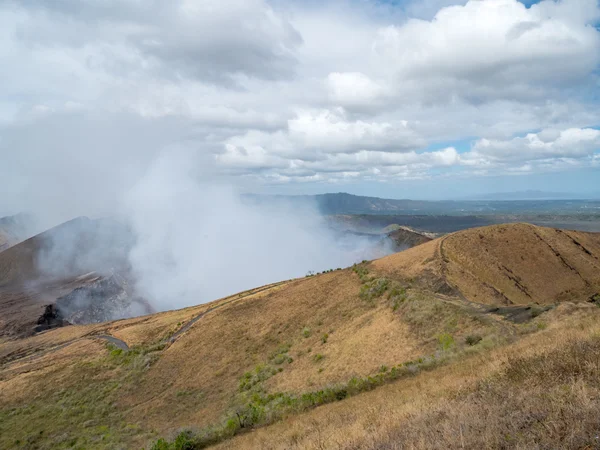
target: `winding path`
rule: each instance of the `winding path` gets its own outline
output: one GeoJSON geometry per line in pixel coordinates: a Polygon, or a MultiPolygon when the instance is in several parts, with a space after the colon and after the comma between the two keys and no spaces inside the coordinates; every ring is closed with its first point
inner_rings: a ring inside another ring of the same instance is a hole
{"type": "MultiPolygon", "coordinates": [[[[7,365],[17,362],[25,362],[30,361],[60,350],[83,339],[90,338],[95,338],[107,341],[123,351],[129,351],[130,348],[126,342],[114,336],[107,334],[95,334],[93,332],[81,336],[70,341],[62,343],[53,347],[35,352],[34,354],[25,355],[20,357],[18,352],[12,354],[6,355],[0,363],[1,367],[7,365]]],[[[256,294],[282,285],[290,282],[290,280],[274,283],[262,287],[249,290],[238,294],[234,294],[230,299],[222,302],[202,312],[195,316],[187,322],[175,333],[171,337],[164,339],[161,343],[168,344],[172,344],[183,334],[187,331],[198,321],[210,312],[242,299],[256,294]]]]}
{"type": "Polygon", "coordinates": [[[276,287],[291,282],[289,281],[283,281],[263,286],[263,287],[243,292],[240,294],[235,294],[235,297],[223,302],[200,313],[194,317],[185,324],[176,332],[170,337],[164,340],[163,343],[167,343],[171,344],[177,340],[181,335],[191,328],[194,324],[208,313],[244,298],[276,287]]]}
{"type": "Polygon", "coordinates": [[[124,351],[128,351],[129,347],[126,342],[111,335],[96,335],[93,337],[95,337],[106,340],[110,343],[114,345],[118,348],[124,351]]]}

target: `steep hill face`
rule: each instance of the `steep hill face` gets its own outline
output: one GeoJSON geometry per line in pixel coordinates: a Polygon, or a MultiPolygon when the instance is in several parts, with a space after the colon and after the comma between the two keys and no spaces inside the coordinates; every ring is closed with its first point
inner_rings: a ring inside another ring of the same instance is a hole
{"type": "Polygon", "coordinates": [[[417,278],[434,289],[449,291],[454,290],[473,302],[500,305],[551,304],[563,301],[575,301],[588,299],[600,291],[600,234],[569,231],[547,228],[526,224],[511,224],[472,229],[454,233],[413,249],[378,260],[373,265],[385,272],[417,278]]]}
{"type": "Polygon", "coordinates": [[[433,234],[420,232],[414,230],[408,227],[398,226],[398,227],[386,235],[393,241],[397,251],[400,251],[420,245],[430,241],[434,238],[433,234]]]}

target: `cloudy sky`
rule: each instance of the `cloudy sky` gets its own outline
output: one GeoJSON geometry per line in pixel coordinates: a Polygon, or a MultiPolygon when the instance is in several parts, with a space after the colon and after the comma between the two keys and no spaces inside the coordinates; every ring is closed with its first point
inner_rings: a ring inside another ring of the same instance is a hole
{"type": "Polygon", "coordinates": [[[555,192],[594,193],[600,192],[600,28],[600,8],[597,0],[522,2],[516,0],[314,1],[284,0],[5,0],[0,3],[0,172],[5,198],[24,203],[79,193],[83,204],[99,189],[117,194],[150,166],[158,154],[184,148],[195,156],[190,163],[201,177],[216,177],[251,193],[314,193],[342,191],[396,198],[436,198],[467,197],[489,192],[535,189],[555,192]]]}

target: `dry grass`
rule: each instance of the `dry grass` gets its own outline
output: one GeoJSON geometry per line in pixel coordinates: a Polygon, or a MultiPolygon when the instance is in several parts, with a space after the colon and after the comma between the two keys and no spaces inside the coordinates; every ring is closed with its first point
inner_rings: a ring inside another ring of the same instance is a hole
{"type": "Polygon", "coordinates": [[[525,224],[501,225],[452,234],[443,241],[444,256],[450,261],[447,265],[447,274],[452,283],[457,286],[466,297],[473,301],[488,302],[490,298],[496,303],[526,304],[530,303],[549,304],[559,302],[586,299],[600,289],[600,233],[569,232],[525,224]]]}
{"type": "Polygon", "coordinates": [[[341,402],[327,405],[222,443],[216,448],[309,449],[334,449],[527,448],[598,448],[597,436],[600,429],[600,352],[600,311],[584,309],[559,312],[561,319],[544,330],[504,347],[487,352],[475,353],[448,366],[388,385],[341,402]]]}
{"type": "Polygon", "coordinates": [[[457,289],[468,299],[475,302],[500,305],[507,304],[551,304],[564,301],[581,301],[600,291],[600,233],[589,233],[559,230],[526,224],[493,225],[461,231],[413,248],[375,261],[372,266],[377,270],[397,277],[412,278],[423,286],[443,292],[451,286],[457,289]]]}

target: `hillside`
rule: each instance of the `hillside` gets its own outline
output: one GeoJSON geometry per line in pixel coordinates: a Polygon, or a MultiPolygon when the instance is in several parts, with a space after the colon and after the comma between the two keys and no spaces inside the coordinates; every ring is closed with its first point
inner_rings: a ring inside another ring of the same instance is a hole
{"type": "Polygon", "coordinates": [[[443,291],[455,291],[470,301],[496,305],[551,304],[563,301],[575,301],[589,298],[600,291],[600,234],[569,231],[540,227],[528,224],[510,224],[471,229],[451,234],[418,247],[380,259],[373,264],[379,270],[392,275],[416,278],[429,287],[443,291]]]}
{"type": "MultiPolygon", "coordinates": [[[[436,420],[453,427],[453,419],[435,414],[450,403],[475,426],[474,418],[461,402],[466,388],[488,405],[487,393],[477,391],[477,381],[498,371],[500,363],[515,354],[532,359],[537,352],[570,352],[570,340],[560,340],[560,349],[551,348],[552,336],[562,336],[577,323],[578,334],[570,336],[585,341],[600,317],[594,294],[600,291],[599,267],[600,235],[563,231],[520,224],[487,227],[455,233],[373,262],[254,289],[204,305],[124,320],[54,329],[25,338],[0,341],[0,448],[18,447],[25,442],[35,448],[126,448],[147,446],[163,437],[155,448],[170,448],[168,442],[184,427],[194,430],[178,437],[197,448],[220,442],[228,448],[332,448],[390,448],[384,441],[414,436],[427,449],[432,437],[421,434],[436,420]],[[406,432],[397,428],[399,423],[407,424],[406,432]],[[244,431],[265,426],[252,434],[244,431]]],[[[476,449],[478,430],[463,429],[463,439],[476,449]]],[[[499,392],[506,392],[510,377],[496,380],[499,392]]],[[[486,436],[495,439],[505,431],[500,425],[486,436]]],[[[584,414],[600,412],[593,400],[584,414]]],[[[454,433],[443,429],[450,449],[454,433]]],[[[548,358],[548,364],[569,363],[564,357],[558,362],[548,358]]],[[[589,432],[580,429],[584,445],[589,432]]],[[[534,360],[524,359],[524,364],[536,364],[534,360]]],[[[572,420],[565,412],[562,421],[572,420]]]]}
{"type": "Polygon", "coordinates": [[[85,317],[109,317],[113,318],[130,316],[126,309],[132,302],[142,305],[141,311],[151,312],[147,303],[133,297],[127,286],[128,271],[127,254],[132,239],[125,228],[116,222],[105,220],[93,220],[81,217],[62,224],[28,239],[0,252],[0,336],[21,336],[31,334],[47,304],[55,304],[59,298],[65,297],[62,303],[65,316],[78,315],[85,317]],[[120,289],[110,289],[111,295],[105,295],[107,301],[119,304],[118,312],[102,311],[90,312],[99,305],[91,306],[90,295],[97,295],[97,286],[117,277],[120,281],[120,289]]]}

